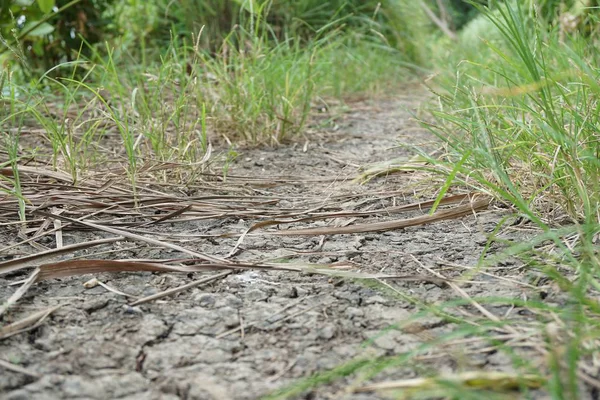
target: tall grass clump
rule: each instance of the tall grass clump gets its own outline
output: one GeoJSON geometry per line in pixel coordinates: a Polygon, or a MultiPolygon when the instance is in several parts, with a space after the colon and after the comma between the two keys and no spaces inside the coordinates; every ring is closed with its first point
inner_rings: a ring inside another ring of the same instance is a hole
{"type": "Polygon", "coordinates": [[[207,98],[208,114],[217,131],[229,138],[241,137],[245,142],[256,143],[266,142],[275,143],[291,139],[302,130],[307,120],[311,103],[316,96],[331,96],[342,97],[358,92],[374,92],[380,86],[407,76],[408,66],[415,65],[419,56],[414,38],[427,27],[426,16],[403,1],[379,3],[373,2],[278,2],[266,1],[262,2],[244,2],[232,31],[224,38],[220,48],[210,52],[202,51],[202,45],[195,47],[202,55],[201,75],[205,78],[203,96],[207,98]]]}
{"type": "MultiPolygon", "coordinates": [[[[481,267],[489,267],[514,255],[523,260],[528,270],[552,282],[560,290],[561,308],[550,311],[526,301],[525,307],[537,310],[541,323],[554,326],[553,331],[544,333],[547,362],[540,371],[548,377],[545,389],[555,398],[583,398],[584,382],[590,383],[589,366],[600,348],[597,337],[600,326],[600,261],[597,244],[600,227],[600,95],[598,42],[586,29],[578,30],[560,23],[561,19],[547,20],[535,3],[509,2],[501,4],[494,0],[489,7],[477,6],[486,21],[478,19],[464,29],[462,41],[447,56],[444,66],[449,72],[442,72],[431,88],[440,99],[433,111],[434,120],[427,125],[445,144],[445,157],[430,160],[435,170],[446,175],[449,183],[458,183],[489,194],[514,209],[516,214],[536,227],[539,233],[523,243],[510,245],[505,252],[486,258],[482,257],[481,267]]],[[[598,18],[591,11],[585,18],[598,18]]]]}
{"type": "Polygon", "coordinates": [[[315,69],[317,53],[324,44],[325,40],[312,42],[302,47],[298,40],[289,39],[280,41],[275,38],[265,19],[267,8],[253,11],[244,25],[237,26],[223,42],[216,58],[201,52],[203,86],[199,88],[200,92],[209,99],[209,113],[213,118],[215,129],[227,137],[240,138],[249,143],[268,142],[279,142],[299,132],[304,125],[314,95],[316,78],[315,69]]]}
{"type": "MultiPolygon", "coordinates": [[[[595,79],[600,70],[596,67],[598,60],[594,39],[576,33],[561,42],[558,27],[552,28],[539,19],[534,8],[528,10],[516,5],[480,9],[490,22],[488,31],[494,31],[493,38],[484,45],[469,45],[478,49],[459,62],[451,79],[440,80],[443,93],[435,89],[440,95],[441,107],[433,112],[439,122],[431,127],[448,145],[448,160],[454,162],[468,154],[462,165],[463,172],[468,172],[470,185],[480,185],[516,205],[530,218],[551,224],[561,220],[576,222],[599,222],[596,213],[600,200],[598,149],[598,96],[600,88],[595,79]]],[[[479,40],[471,36],[468,40],[479,40]]]]}

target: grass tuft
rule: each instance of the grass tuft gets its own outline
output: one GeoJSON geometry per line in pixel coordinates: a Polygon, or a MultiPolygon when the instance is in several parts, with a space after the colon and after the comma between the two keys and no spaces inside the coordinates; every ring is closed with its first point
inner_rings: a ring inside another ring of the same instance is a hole
{"type": "MultiPolygon", "coordinates": [[[[489,8],[476,5],[488,22],[476,21],[491,32],[492,41],[481,40],[474,50],[459,54],[465,59],[451,58],[456,66],[451,68],[452,74],[442,73],[431,88],[439,95],[439,107],[433,110],[434,121],[426,124],[445,144],[446,155],[438,159],[429,158],[434,170],[447,176],[447,183],[461,184],[492,195],[515,210],[518,216],[541,230],[540,235],[522,244],[509,247],[508,252],[522,260],[528,270],[554,282],[566,296],[562,308],[552,312],[540,311],[541,320],[556,327],[552,332],[542,330],[549,362],[544,367],[551,377],[544,386],[554,398],[580,398],[592,354],[588,350],[598,351],[600,343],[591,339],[599,327],[597,296],[600,276],[600,262],[596,244],[600,226],[600,183],[598,97],[598,85],[591,77],[599,75],[597,52],[593,51],[595,40],[576,33],[566,36],[546,24],[539,18],[535,7],[528,8],[519,2],[500,4],[494,0],[489,8]]],[[[506,259],[506,253],[481,259],[481,269],[506,259]]],[[[530,301],[525,307],[534,308],[530,301]]]]}

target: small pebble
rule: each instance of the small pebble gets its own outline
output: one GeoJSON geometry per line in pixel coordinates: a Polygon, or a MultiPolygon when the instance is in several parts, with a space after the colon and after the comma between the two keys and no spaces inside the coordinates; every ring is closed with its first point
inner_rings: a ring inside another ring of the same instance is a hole
{"type": "Polygon", "coordinates": [[[143,312],[140,307],[134,306],[134,307],[127,305],[123,305],[122,307],[123,311],[127,314],[143,314],[143,312]]]}
{"type": "Polygon", "coordinates": [[[326,324],[319,330],[318,334],[318,338],[328,340],[332,339],[335,335],[336,331],[336,329],[335,325],[331,324],[326,324]]]}
{"type": "Polygon", "coordinates": [[[213,308],[216,302],[216,299],[214,295],[210,293],[201,293],[194,297],[194,302],[196,302],[199,306],[207,308],[213,308]]]}

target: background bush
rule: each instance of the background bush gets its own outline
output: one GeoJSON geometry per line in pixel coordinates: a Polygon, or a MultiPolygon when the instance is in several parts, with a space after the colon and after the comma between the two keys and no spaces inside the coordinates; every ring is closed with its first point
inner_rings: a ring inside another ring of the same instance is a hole
{"type": "Polygon", "coordinates": [[[406,0],[365,1],[353,0],[320,1],[316,0],[276,0],[263,2],[256,0],[183,0],[175,2],[167,0],[142,1],[138,0],[115,1],[111,0],[0,0],[0,33],[4,47],[1,52],[33,70],[47,70],[62,62],[71,61],[81,55],[88,57],[94,52],[90,49],[106,42],[120,52],[126,52],[137,58],[156,57],[170,45],[174,37],[190,37],[202,31],[200,42],[202,48],[213,52],[217,51],[236,26],[245,26],[259,14],[266,18],[267,34],[274,42],[292,39],[306,42],[334,31],[364,38],[396,48],[403,52],[406,59],[417,62],[421,60],[422,49],[427,45],[423,42],[429,23],[421,8],[406,0]]]}
{"type": "Polygon", "coordinates": [[[88,57],[91,53],[90,46],[113,38],[117,32],[116,27],[108,18],[107,11],[111,9],[116,2],[112,0],[81,0],[77,1],[57,0],[0,0],[0,41],[4,46],[0,50],[0,54],[8,54],[28,70],[47,70],[63,62],[70,61],[78,57],[79,52],[88,57]]]}

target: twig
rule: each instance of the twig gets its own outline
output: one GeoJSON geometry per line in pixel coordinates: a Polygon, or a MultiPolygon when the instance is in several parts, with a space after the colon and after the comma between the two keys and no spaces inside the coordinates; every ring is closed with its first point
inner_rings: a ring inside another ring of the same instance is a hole
{"type": "Polygon", "coordinates": [[[140,299],[130,304],[132,306],[143,304],[151,301],[165,297],[182,292],[191,288],[199,286],[203,284],[208,283],[221,278],[225,277],[234,271],[227,271],[222,273],[218,274],[195,281],[189,283],[176,288],[172,288],[168,290],[149,296],[140,299]]]}
{"type": "Polygon", "coordinates": [[[92,278],[92,279],[84,283],[83,286],[87,289],[94,288],[92,287],[100,286],[107,290],[111,292],[125,297],[138,298],[137,296],[126,293],[114,288],[109,285],[105,283],[104,283],[96,278],[92,278]]]}
{"type": "Polygon", "coordinates": [[[2,359],[0,359],[0,367],[2,367],[8,370],[26,375],[37,379],[41,378],[41,375],[37,373],[28,370],[24,368],[17,365],[11,363],[2,359]]]}
{"type": "Polygon", "coordinates": [[[448,36],[451,40],[457,40],[457,34],[450,29],[445,22],[435,15],[435,13],[421,0],[419,0],[419,4],[424,11],[431,20],[439,27],[442,32],[448,36]]]}

